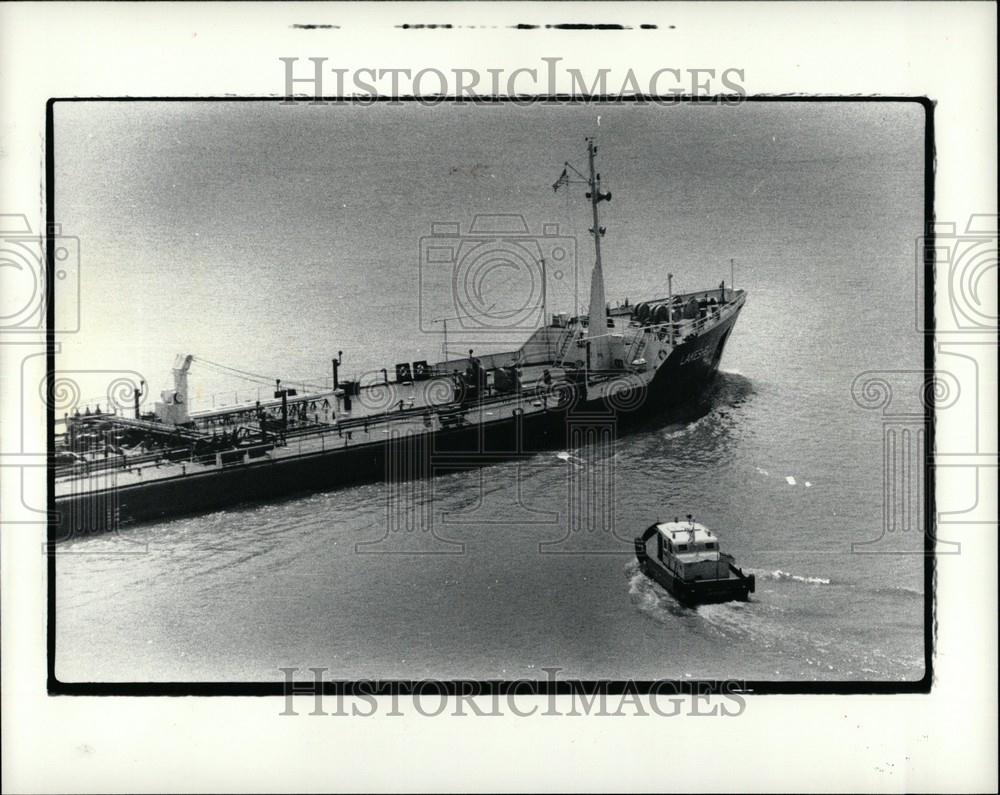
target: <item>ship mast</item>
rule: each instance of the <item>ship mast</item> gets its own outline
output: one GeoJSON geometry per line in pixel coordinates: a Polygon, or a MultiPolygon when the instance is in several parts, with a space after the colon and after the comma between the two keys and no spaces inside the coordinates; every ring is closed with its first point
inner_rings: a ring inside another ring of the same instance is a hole
{"type": "Polygon", "coordinates": [[[583,175],[568,163],[553,187],[557,191],[562,186],[579,182],[585,183],[589,189],[586,195],[592,206],[593,225],[590,230],[594,238],[595,252],[595,263],[592,274],[588,320],[588,368],[599,371],[608,369],[611,363],[610,346],[607,323],[607,313],[600,245],[605,229],[600,226],[598,205],[602,201],[611,201],[611,192],[602,193],[600,187],[600,177],[595,168],[595,156],[598,150],[593,138],[587,136],[588,152],[589,178],[583,175]],[[574,179],[569,176],[567,169],[571,169],[580,179],[574,179]],[[595,359],[590,361],[591,354],[595,359]]]}
{"type": "Polygon", "coordinates": [[[588,329],[588,336],[591,340],[591,353],[594,357],[593,368],[599,371],[610,368],[610,349],[607,324],[607,313],[601,255],[601,240],[604,230],[599,223],[599,202],[611,199],[611,193],[602,194],[600,188],[600,175],[595,172],[595,158],[597,147],[592,138],[588,138],[589,184],[590,190],[587,195],[591,202],[593,218],[592,232],[595,246],[595,265],[592,273],[588,329]]]}

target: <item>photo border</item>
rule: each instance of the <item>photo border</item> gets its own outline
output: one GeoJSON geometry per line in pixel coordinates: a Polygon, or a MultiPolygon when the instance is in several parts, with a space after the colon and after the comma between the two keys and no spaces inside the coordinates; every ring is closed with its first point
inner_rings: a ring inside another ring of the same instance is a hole
{"type": "MultiPolygon", "coordinates": [[[[925,96],[887,95],[858,96],[779,94],[695,96],[685,95],[543,95],[463,97],[288,97],[284,96],[52,97],[46,103],[45,130],[46,287],[46,394],[52,394],[55,371],[55,237],[54,110],[57,103],[96,102],[264,102],[304,104],[320,100],[330,106],[422,101],[427,104],[511,104],[522,106],[553,104],[602,105],[646,102],[661,105],[771,103],[916,103],[924,107],[924,244],[923,251],[924,307],[924,372],[928,377],[935,371],[935,181],[934,102],[925,96]]],[[[578,680],[548,681],[525,679],[505,680],[449,679],[435,680],[436,692],[454,696],[472,694],[566,695],[571,694],[660,694],[666,684],[678,695],[761,695],[784,694],[852,695],[909,693],[928,694],[933,684],[936,550],[936,527],[934,390],[930,390],[924,403],[923,427],[927,441],[924,469],[924,676],[918,680],[834,680],[826,681],[772,680],[578,680]]],[[[58,539],[58,516],[55,504],[55,475],[52,463],[55,445],[55,414],[53,400],[46,403],[48,518],[46,554],[47,586],[47,622],[46,631],[47,693],[51,696],[256,696],[321,695],[406,696],[421,693],[428,680],[330,680],[317,683],[295,680],[293,691],[287,681],[223,682],[63,682],[56,677],[56,543],[58,539]]]]}

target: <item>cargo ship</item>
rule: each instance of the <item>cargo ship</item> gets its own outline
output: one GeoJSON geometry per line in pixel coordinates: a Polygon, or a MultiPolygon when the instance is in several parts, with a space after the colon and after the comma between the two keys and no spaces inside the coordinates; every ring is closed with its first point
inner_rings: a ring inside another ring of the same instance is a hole
{"type": "Polygon", "coordinates": [[[687,606],[734,601],[749,601],[749,593],[755,592],[755,576],[746,574],[736,566],[733,556],[722,552],[719,538],[704,525],[693,521],[693,516],[689,514],[686,521],[658,522],[651,525],[634,541],[637,560],[643,573],[660,584],[680,602],[687,606]],[[655,537],[656,541],[654,553],[649,554],[648,541],[655,537]]]}
{"type": "Polygon", "coordinates": [[[55,444],[50,508],[55,515],[56,540],[169,516],[212,511],[236,504],[364,482],[403,480],[524,457],[573,442],[572,429],[609,418],[620,428],[631,419],[687,406],[705,395],[715,376],[727,341],[747,298],[731,284],[674,295],[671,274],[666,274],[666,294],[639,302],[606,302],[601,247],[600,205],[611,200],[595,168],[597,143],[587,138],[587,166],[582,172],[567,162],[553,189],[583,187],[592,212],[594,258],[587,315],[548,314],[519,349],[504,352],[394,364],[373,384],[342,378],[343,352],[333,358],[330,383],[292,387],[278,379],[257,400],[201,411],[190,411],[189,370],[195,361],[241,374],[246,372],[187,354],[178,356],[173,368],[173,388],[162,392],[152,411],[140,411],[141,384],[133,390],[131,406],[114,400],[63,415],[55,444]]]}

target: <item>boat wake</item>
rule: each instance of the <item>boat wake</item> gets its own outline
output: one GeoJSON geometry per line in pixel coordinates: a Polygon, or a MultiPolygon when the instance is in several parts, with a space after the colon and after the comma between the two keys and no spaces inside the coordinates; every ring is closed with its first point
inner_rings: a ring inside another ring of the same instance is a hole
{"type": "Polygon", "coordinates": [[[664,429],[660,434],[663,439],[671,440],[683,437],[697,430],[711,415],[706,415],[698,419],[683,425],[671,425],[664,429]]]}
{"type": "Polygon", "coordinates": [[[762,646],[767,647],[773,645],[774,630],[765,627],[759,616],[755,618],[749,609],[751,603],[743,602],[727,602],[727,603],[703,605],[697,609],[698,616],[710,630],[726,638],[753,638],[762,646]]]}
{"type": "Polygon", "coordinates": [[[815,576],[807,576],[795,574],[778,569],[772,571],[753,569],[748,569],[749,572],[754,574],[758,579],[781,581],[793,581],[807,584],[818,585],[831,585],[831,579],[815,576]]]}
{"type": "Polygon", "coordinates": [[[684,607],[656,583],[644,575],[636,561],[631,561],[624,570],[629,582],[629,594],[633,603],[644,615],[662,625],[679,625],[695,633],[728,638],[756,638],[765,648],[773,643],[764,618],[758,614],[753,603],[737,601],[715,604],[701,605],[695,608],[684,607]]]}
{"type": "Polygon", "coordinates": [[[653,581],[644,575],[637,561],[633,560],[626,565],[625,574],[628,579],[630,599],[638,608],[644,614],[660,623],[672,623],[675,619],[689,615],[691,611],[682,606],[653,581]]]}
{"type": "MultiPolygon", "coordinates": [[[[750,645],[762,659],[774,660],[773,676],[788,679],[784,663],[791,666],[797,677],[816,680],[837,677],[868,679],[884,678],[898,675],[899,668],[919,672],[922,666],[921,659],[888,654],[872,646],[871,639],[861,642],[833,636],[817,630],[813,625],[796,620],[795,612],[766,599],[758,599],[701,605],[696,608],[684,608],[656,583],[644,575],[636,561],[630,561],[624,568],[631,600],[641,614],[663,628],[663,632],[690,633],[684,642],[692,644],[723,641],[750,645]]],[[[831,579],[794,574],[780,570],[754,572],[759,579],[794,582],[810,586],[830,585],[831,579]]],[[[919,591],[905,586],[876,588],[877,593],[891,593],[910,599],[922,596],[919,591]]]]}
{"type": "Polygon", "coordinates": [[[925,593],[921,590],[904,586],[885,586],[873,589],[873,593],[881,595],[912,597],[918,597],[922,599],[925,593]]]}

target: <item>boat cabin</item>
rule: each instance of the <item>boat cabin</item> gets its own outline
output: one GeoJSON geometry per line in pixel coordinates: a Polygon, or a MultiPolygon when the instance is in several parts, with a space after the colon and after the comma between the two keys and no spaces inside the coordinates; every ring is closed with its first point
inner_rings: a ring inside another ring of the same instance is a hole
{"type": "Polygon", "coordinates": [[[634,541],[637,559],[643,572],[665,588],[684,604],[698,604],[738,600],[747,601],[755,588],[755,575],[747,575],[735,565],[734,557],[720,550],[718,537],[706,527],[693,521],[693,517],[689,514],[686,522],[677,521],[651,524],[634,541]],[[655,552],[651,555],[646,545],[653,537],[657,538],[655,552]]]}
{"type": "Polygon", "coordinates": [[[664,522],[656,525],[657,533],[656,554],[659,561],[681,580],[688,581],[708,579],[724,579],[728,577],[731,556],[722,554],[718,538],[705,526],[692,521],[686,522],[664,522]]]}

